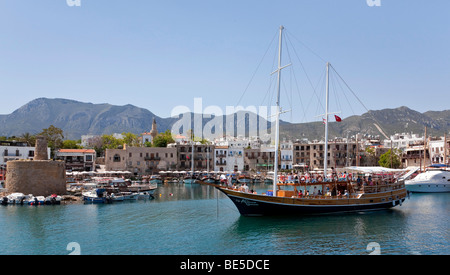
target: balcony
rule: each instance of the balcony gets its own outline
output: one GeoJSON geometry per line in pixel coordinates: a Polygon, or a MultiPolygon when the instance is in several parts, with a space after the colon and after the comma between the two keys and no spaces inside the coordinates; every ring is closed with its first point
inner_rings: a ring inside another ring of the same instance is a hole
{"type": "Polygon", "coordinates": [[[151,156],[149,157],[144,157],[144,160],[149,161],[159,161],[162,159],[159,157],[151,156]]]}

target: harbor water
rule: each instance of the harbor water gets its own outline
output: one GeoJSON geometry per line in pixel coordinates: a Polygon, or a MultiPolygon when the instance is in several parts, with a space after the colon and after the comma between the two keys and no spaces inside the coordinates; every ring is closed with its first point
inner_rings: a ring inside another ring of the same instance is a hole
{"type": "MultiPolygon", "coordinates": [[[[450,217],[450,194],[414,194],[400,206],[387,210],[369,212],[295,217],[242,217],[229,199],[212,187],[196,184],[161,184],[155,193],[155,198],[151,200],[98,205],[92,204],[74,204],[51,206],[0,206],[0,254],[41,255],[67,255],[73,253],[85,255],[137,254],[154,255],[298,255],[313,254],[340,255],[397,254],[446,255],[450,254],[450,217]]],[[[261,184],[252,188],[260,190],[269,187],[261,184]]]]}

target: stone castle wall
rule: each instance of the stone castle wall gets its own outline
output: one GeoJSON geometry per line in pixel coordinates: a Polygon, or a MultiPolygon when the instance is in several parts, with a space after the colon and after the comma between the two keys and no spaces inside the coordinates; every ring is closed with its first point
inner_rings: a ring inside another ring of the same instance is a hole
{"type": "Polygon", "coordinates": [[[52,161],[46,160],[36,161],[26,161],[20,160],[18,161],[11,161],[7,162],[6,186],[7,192],[18,192],[26,194],[32,194],[36,196],[48,196],[52,194],[64,195],[66,192],[65,163],[60,161],[52,161]]]}

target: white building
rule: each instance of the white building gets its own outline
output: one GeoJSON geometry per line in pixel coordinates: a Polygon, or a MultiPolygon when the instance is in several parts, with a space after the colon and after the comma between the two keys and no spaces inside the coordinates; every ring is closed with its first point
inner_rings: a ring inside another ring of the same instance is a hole
{"type": "MultiPolygon", "coordinates": [[[[6,165],[7,161],[14,160],[18,160],[33,159],[34,157],[35,147],[28,146],[27,142],[4,141],[0,141],[0,150],[1,156],[0,161],[0,165],[6,165]]],[[[50,156],[50,148],[47,148],[48,152],[48,156],[50,156]]]]}
{"type": "Polygon", "coordinates": [[[250,140],[239,137],[238,138],[232,137],[226,137],[224,138],[216,139],[215,142],[216,147],[215,152],[215,171],[244,171],[244,148],[248,148],[250,145],[250,140]],[[226,151],[226,158],[218,159],[217,156],[219,155],[223,156],[226,151]],[[219,167],[216,168],[217,163],[219,163],[219,167]],[[222,149],[222,154],[220,153],[222,149]]]}
{"type": "Polygon", "coordinates": [[[423,144],[424,138],[423,136],[419,136],[418,134],[408,133],[403,133],[401,134],[397,134],[393,135],[388,139],[384,140],[384,147],[386,148],[390,148],[391,144],[391,139],[392,141],[392,147],[396,149],[399,149],[403,151],[407,148],[418,144],[423,144]]]}
{"type": "Polygon", "coordinates": [[[444,143],[444,139],[442,138],[443,139],[429,141],[428,145],[428,149],[430,154],[431,163],[436,164],[444,164],[444,154],[445,150],[444,143]]]}
{"type": "Polygon", "coordinates": [[[214,150],[214,171],[228,171],[227,168],[227,162],[228,150],[228,146],[216,146],[214,150]]]}
{"type": "Polygon", "coordinates": [[[280,145],[280,165],[281,169],[292,169],[293,167],[293,142],[284,140],[280,145]]]}

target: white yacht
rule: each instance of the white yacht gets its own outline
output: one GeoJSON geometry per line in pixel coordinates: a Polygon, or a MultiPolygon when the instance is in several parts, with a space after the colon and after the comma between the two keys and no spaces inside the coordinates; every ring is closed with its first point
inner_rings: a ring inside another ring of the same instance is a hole
{"type": "Polygon", "coordinates": [[[450,171],[440,170],[429,170],[416,176],[414,179],[405,181],[405,184],[408,191],[422,193],[433,193],[450,192],[450,171]]]}

